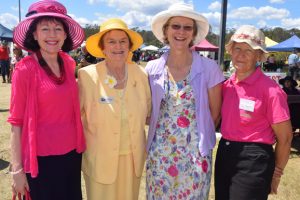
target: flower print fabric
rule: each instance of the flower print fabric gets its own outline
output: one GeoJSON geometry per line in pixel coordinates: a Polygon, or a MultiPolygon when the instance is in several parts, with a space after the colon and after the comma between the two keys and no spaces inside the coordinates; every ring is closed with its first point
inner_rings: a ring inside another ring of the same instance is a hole
{"type": "MultiPolygon", "coordinates": [[[[165,95],[161,103],[160,114],[156,129],[155,136],[149,151],[146,167],[147,186],[146,187],[148,200],[184,199],[197,200],[207,199],[210,187],[211,171],[211,156],[201,157],[198,147],[199,140],[197,132],[197,126],[195,116],[195,100],[190,83],[190,79],[188,75],[185,80],[180,81],[176,83],[166,78],[164,85],[165,89],[165,95]]],[[[165,70],[165,76],[168,77],[167,70],[165,70]]]]}

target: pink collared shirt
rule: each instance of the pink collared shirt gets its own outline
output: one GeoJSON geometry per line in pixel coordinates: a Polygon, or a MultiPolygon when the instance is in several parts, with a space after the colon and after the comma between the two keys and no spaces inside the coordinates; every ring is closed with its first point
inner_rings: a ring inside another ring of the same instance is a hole
{"type": "Polygon", "coordinates": [[[255,142],[269,144],[273,144],[275,141],[275,135],[272,129],[271,125],[285,121],[290,118],[286,95],[279,86],[278,84],[263,74],[259,66],[254,73],[242,81],[236,83],[236,78],[235,74],[223,84],[222,91],[223,95],[221,132],[223,138],[233,141],[248,142],[255,142]]]}

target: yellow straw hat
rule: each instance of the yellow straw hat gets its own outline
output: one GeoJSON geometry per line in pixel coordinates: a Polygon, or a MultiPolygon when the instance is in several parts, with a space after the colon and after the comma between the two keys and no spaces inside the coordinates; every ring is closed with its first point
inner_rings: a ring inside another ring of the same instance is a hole
{"type": "MultiPolygon", "coordinates": [[[[113,19],[108,19],[107,21],[103,22],[98,33],[95,34],[90,36],[86,41],[86,48],[89,53],[94,56],[100,58],[104,58],[106,57],[103,52],[99,45],[99,42],[104,34],[111,30],[122,30],[126,32],[130,38],[130,39],[133,44],[130,50],[130,52],[132,52],[139,48],[143,43],[143,39],[141,35],[138,33],[132,30],[128,29],[128,27],[125,22],[120,19],[116,18],[111,18],[113,19]]],[[[132,53],[129,53],[129,56],[132,56],[132,53]]]]}

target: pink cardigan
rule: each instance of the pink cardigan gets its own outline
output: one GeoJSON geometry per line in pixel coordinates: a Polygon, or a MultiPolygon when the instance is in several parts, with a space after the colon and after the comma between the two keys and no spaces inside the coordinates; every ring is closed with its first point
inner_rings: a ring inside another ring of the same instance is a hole
{"type": "MultiPolygon", "coordinates": [[[[22,135],[21,139],[22,151],[22,160],[24,171],[31,174],[32,177],[36,177],[38,174],[37,151],[36,137],[37,123],[37,115],[38,111],[37,106],[37,89],[39,77],[39,73],[35,73],[40,66],[33,56],[27,56],[17,63],[15,69],[12,81],[12,87],[10,111],[10,115],[7,121],[13,125],[22,127],[22,135]],[[23,93],[23,95],[17,95],[25,98],[23,99],[16,99],[15,96],[18,92],[23,93]],[[20,81],[25,84],[15,86],[14,84],[15,81],[20,81]]],[[[69,55],[63,52],[59,52],[59,53],[63,60],[66,73],[66,80],[75,88],[72,92],[72,103],[74,108],[76,124],[76,151],[79,153],[84,151],[86,147],[80,115],[80,110],[78,88],[74,75],[75,62],[69,55]]]]}

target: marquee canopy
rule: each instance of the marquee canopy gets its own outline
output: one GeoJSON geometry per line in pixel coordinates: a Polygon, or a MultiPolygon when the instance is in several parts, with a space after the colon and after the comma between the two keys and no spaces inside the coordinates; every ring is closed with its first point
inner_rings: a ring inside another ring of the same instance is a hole
{"type": "Polygon", "coordinates": [[[191,47],[191,49],[198,51],[214,51],[214,52],[218,51],[218,47],[217,47],[210,43],[205,39],[203,40],[199,43],[198,44],[191,47]]]}
{"type": "Polygon", "coordinates": [[[268,51],[294,51],[292,50],[299,48],[300,50],[300,39],[295,35],[292,36],[292,37],[286,40],[281,42],[276,45],[268,47],[267,48],[268,51]]]}
{"type": "Polygon", "coordinates": [[[0,25],[0,39],[3,40],[12,41],[13,37],[13,31],[12,31],[6,27],[1,24],[0,25]]]}

